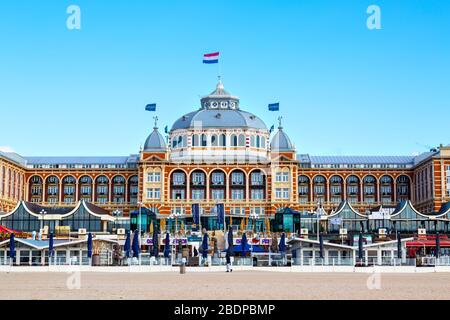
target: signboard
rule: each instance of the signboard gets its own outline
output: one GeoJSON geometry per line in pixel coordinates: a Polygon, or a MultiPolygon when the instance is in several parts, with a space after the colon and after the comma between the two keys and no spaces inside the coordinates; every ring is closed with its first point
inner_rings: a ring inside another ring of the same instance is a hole
{"type": "Polygon", "coordinates": [[[199,236],[188,236],[187,240],[189,241],[187,242],[202,242],[202,238],[199,236]]]}
{"type": "MultiPolygon", "coordinates": [[[[372,239],[372,235],[362,235],[363,239],[363,243],[366,244],[371,244],[373,243],[372,239]]],[[[354,235],[353,238],[353,242],[354,244],[358,244],[359,240],[359,235],[354,235]]]]}
{"type": "MultiPolygon", "coordinates": [[[[173,245],[179,245],[180,241],[182,245],[187,245],[188,239],[186,238],[178,238],[176,239],[172,237],[170,239],[170,244],[173,245]]],[[[165,237],[161,237],[163,238],[160,238],[160,245],[165,245],[165,237]]]]}
{"type": "Polygon", "coordinates": [[[151,238],[142,238],[141,241],[141,245],[153,245],[153,239],[151,238]]]}
{"type": "Polygon", "coordinates": [[[55,226],[55,235],[60,236],[69,236],[70,234],[70,226],[55,226]]]}

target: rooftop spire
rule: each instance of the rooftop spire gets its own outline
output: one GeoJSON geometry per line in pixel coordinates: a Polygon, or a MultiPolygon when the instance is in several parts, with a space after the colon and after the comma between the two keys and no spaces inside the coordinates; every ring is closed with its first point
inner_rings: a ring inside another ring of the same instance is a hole
{"type": "Polygon", "coordinates": [[[157,124],[158,118],[157,116],[156,116],[153,117],[154,121],[154,128],[152,129],[157,130],[158,128],[157,124]]]}
{"type": "Polygon", "coordinates": [[[278,129],[281,130],[283,129],[282,125],[282,121],[283,117],[281,116],[279,116],[278,119],[279,124],[278,129]]]}
{"type": "Polygon", "coordinates": [[[216,87],[216,91],[218,94],[222,94],[224,92],[224,88],[223,84],[221,80],[221,76],[218,76],[218,82],[216,87]]]}

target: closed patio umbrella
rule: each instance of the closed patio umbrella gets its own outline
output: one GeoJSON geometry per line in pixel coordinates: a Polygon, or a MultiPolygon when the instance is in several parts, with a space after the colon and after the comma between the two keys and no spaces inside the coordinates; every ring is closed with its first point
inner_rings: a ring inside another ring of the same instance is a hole
{"type": "Polygon", "coordinates": [[[208,252],[208,235],[206,232],[203,237],[202,246],[202,256],[205,260],[207,258],[208,252]]]}
{"type": "Polygon", "coordinates": [[[359,233],[358,246],[358,257],[361,261],[363,258],[363,241],[362,232],[359,233]]]}
{"type": "Polygon", "coordinates": [[[164,243],[165,244],[164,251],[164,256],[165,258],[169,258],[170,254],[170,238],[169,233],[166,233],[166,235],[164,243]]]}
{"type": "Polygon", "coordinates": [[[323,236],[321,233],[319,236],[319,254],[321,259],[323,259],[323,255],[324,257],[323,253],[324,249],[323,244],[323,236]]]}
{"type": "Polygon", "coordinates": [[[227,242],[228,240],[228,246],[227,251],[230,256],[232,256],[234,252],[233,241],[233,230],[230,226],[228,233],[227,242]]]}
{"type": "Polygon", "coordinates": [[[130,235],[130,231],[128,231],[124,246],[124,249],[126,258],[130,258],[131,254],[130,255],[131,251],[131,247],[130,242],[131,242],[130,235]]]}
{"type": "Polygon", "coordinates": [[[50,233],[49,242],[49,262],[51,261],[51,257],[55,256],[54,255],[54,238],[53,233],[50,233]]]}
{"type": "Polygon", "coordinates": [[[10,238],[10,247],[9,256],[11,260],[11,262],[13,262],[15,258],[15,246],[14,233],[11,233],[10,238]]]}
{"type": "Polygon", "coordinates": [[[279,251],[281,252],[285,252],[286,250],[286,243],[285,241],[286,237],[285,233],[282,233],[281,238],[279,244],[279,251]]]}
{"type": "Polygon", "coordinates": [[[440,241],[439,232],[437,232],[436,235],[436,248],[435,257],[438,258],[440,257],[440,241]]]}
{"type": "Polygon", "coordinates": [[[153,234],[153,255],[156,257],[158,257],[159,253],[159,247],[158,234],[159,233],[155,232],[153,234]]]}
{"type": "Polygon", "coordinates": [[[92,246],[93,244],[92,235],[90,232],[88,235],[87,246],[87,250],[88,258],[92,258],[92,246]]]}
{"type": "Polygon", "coordinates": [[[402,258],[402,248],[401,235],[399,231],[397,234],[397,258],[400,259],[402,258]]]}
{"type": "Polygon", "coordinates": [[[140,247],[139,240],[139,232],[137,232],[135,231],[134,233],[132,246],[133,256],[133,257],[138,258],[139,256],[140,247]]]}
{"type": "Polygon", "coordinates": [[[245,256],[246,256],[247,250],[248,241],[247,240],[246,233],[244,232],[242,236],[241,243],[241,247],[242,255],[245,256]]]}

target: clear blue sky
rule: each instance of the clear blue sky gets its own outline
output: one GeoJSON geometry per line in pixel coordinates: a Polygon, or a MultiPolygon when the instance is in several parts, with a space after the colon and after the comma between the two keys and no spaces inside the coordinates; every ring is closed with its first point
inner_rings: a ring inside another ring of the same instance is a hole
{"type": "Polygon", "coordinates": [[[199,98],[213,90],[216,83],[217,66],[201,64],[203,53],[220,51],[223,81],[226,89],[241,98],[241,107],[260,116],[269,126],[275,123],[278,114],[267,112],[267,103],[280,100],[285,129],[296,145],[298,152],[319,155],[409,155],[442,143],[449,144],[450,87],[450,1],[434,0],[383,1],[379,0],[329,0],[278,1],[236,0],[125,1],[77,0],[69,1],[1,0],[0,5],[0,146],[9,146],[23,155],[127,155],[138,151],[153,127],[152,113],[144,111],[144,105],[157,102],[161,129],[182,115],[199,107],[199,98]],[[366,9],[371,3],[381,6],[382,30],[368,30],[366,9]],[[72,3],[81,7],[81,30],[68,30],[66,9],[72,3]]]}

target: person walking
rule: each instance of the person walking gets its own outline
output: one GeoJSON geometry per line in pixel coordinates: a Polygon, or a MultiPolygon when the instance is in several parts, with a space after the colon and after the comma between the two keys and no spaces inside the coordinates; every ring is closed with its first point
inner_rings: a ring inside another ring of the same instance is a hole
{"type": "Polygon", "coordinates": [[[233,253],[233,231],[231,227],[230,227],[226,236],[226,242],[227,246],[226,251],[226,271],[228,272],[232,272],[232,268],[231,257],[233,253]]]}
{"type": "Polygon", "coordinates": [[[226,255],[226,272],[232,272],[233,270],[232,271],[231,256],[229,250],[227,250],[226,255]]]}

